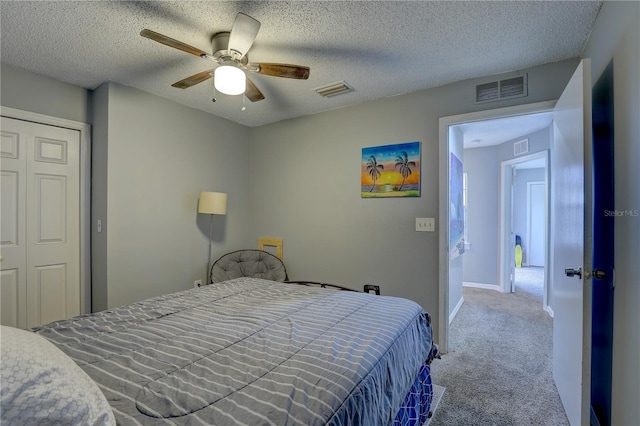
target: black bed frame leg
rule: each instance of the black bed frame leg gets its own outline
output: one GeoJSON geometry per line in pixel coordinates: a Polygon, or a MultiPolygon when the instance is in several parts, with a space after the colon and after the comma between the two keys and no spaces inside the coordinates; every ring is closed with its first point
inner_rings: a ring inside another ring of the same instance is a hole
{"type": "Polygon", "coordinates": [[[376,295],[380,295],[380,287],[377,285],[364,284],[364,291],[365,293],[369,293],[373,290],[374,291],[376,295]]]}

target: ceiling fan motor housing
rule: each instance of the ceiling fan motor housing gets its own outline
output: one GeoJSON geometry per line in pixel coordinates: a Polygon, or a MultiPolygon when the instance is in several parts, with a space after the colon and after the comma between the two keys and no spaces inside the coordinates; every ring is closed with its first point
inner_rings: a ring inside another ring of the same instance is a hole
{"type": "Polygon", "coordinates": [[[219,32],[214,35],[211,41],[214,61],[223,62],[230,60],[243,65],[246,66],[248,62],[248,54],[246,54],[239,60],[240,53],[228,49],[229,40],[230,36],[230,32],[219,32]]]}

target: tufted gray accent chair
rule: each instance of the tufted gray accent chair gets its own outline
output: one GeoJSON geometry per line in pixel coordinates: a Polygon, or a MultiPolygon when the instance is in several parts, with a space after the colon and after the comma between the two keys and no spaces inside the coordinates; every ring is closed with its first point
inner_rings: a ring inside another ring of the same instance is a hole
{"type": "Polygon", "coordinates": [[[254,249],[242,249],[224,255],[214,262],[211,268],[210,275],[210,282],[215,283],[241,277],[251,277],[283,282],[288,279],[286,270],[282,261],[275,256],[265,251],[254,249]]]}

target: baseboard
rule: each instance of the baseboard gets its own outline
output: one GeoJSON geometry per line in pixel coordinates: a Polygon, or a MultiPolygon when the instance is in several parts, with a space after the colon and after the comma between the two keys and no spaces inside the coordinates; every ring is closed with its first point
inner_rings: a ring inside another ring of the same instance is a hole
{"type": "Polygon", "coordinates": [[[457,313],[461,307],[463,305],[464,301],[463,297],[461,297],[458,303],[451,313],[450,312],[449,320],[449,324],[451,324],[457,313]]]}
{"type": "Polygon", "coordinates": [[[432,401],[431,403],[429,417],[423,425],[424,426],[429,426],[431,421],[435,417],[438,406],[446,389],[447,388],[434,384],[432,386],[432,401]]]}
{"type": "Polygon", "coordinates": [[[467,287],[478,288],[493,290],[501,292],[501,290],[500,286],[496,285],[480,283],[470,282],[463,282],[463,287],[467,287]]]}

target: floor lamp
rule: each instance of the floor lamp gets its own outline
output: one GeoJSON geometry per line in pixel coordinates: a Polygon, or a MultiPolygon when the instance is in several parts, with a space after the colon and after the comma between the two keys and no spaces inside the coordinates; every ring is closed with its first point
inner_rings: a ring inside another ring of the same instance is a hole
{"type": "Polygon", "coordinates": [[[207,284],[209,284],[210,278],[209,273],[210,275],[211,252],[212,244],[213,222],[213,215],[226,215],[227,205],[227,193],[211,192],[201,192],[199,198],[198,209],[198,213],[203,214],[210,214],[209,248],[206,277],[207,277],[207,284]]]}

